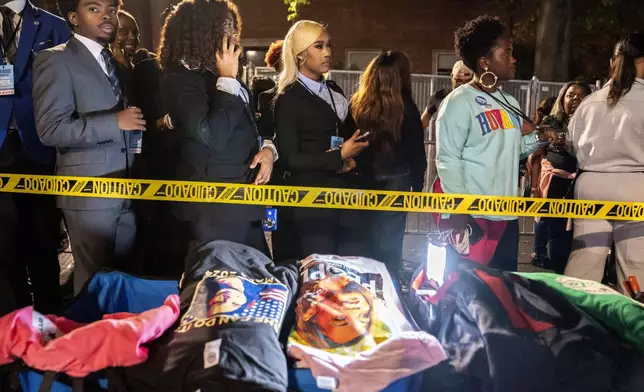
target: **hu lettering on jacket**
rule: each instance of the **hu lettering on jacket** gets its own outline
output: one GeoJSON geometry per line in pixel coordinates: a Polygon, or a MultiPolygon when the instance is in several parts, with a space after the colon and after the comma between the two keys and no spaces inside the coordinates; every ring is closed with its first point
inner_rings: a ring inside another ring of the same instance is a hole
{"type": "Polygon", "coordinates": [[[487,110],[476,116],[477,119],[482,132],[482,137],[493,132],[501,130],[521,129],[521,122],[519,118],[515,116],[511,116],[505,109],[495,109],[491,110],[487,110]]]}

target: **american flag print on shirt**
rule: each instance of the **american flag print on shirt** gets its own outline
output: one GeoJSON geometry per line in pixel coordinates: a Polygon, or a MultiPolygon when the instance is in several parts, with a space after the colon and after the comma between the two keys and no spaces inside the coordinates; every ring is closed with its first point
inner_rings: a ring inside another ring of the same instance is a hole
{"type": "Polygon", "coordinates": [[[183,318],[178,331],[185,332],[193,328],[210,327],[218,327],[229,323],[248,322],[271,325],[277,334],[280,328],[289,296],[289,292],[286,286],[275,279],[250,279],[232,272],[224,275],[212,273],[204,277],[196,289],[190,308],[183,318]]]}

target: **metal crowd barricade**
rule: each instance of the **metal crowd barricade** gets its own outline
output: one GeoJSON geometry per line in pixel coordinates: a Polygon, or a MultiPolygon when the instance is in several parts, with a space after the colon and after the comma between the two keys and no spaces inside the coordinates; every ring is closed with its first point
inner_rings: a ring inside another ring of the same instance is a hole
{"type": "MultiPolygon", "coordinates": [[[[550,82],[543,82],[534,77],[530,80],[512,80],[504,83],[502,90],[516,98],[521,108],[528,116],[532,116],[541,101],[548,97],[557,97],[564,83],[550,82]]],[[[432,95],[437,91],[450,86],[450,76],[436,75],[412,74],[412,96],[421,113],[426,108],[432,95]]],[[[348,98],[357,90],[362,72],[358,71],[332,70],[327,76],[340,86],[348,98]]],[[[433,229],[429,214],[409,213],[407,223],[407,234],[427,234],[433,229]]],[[[435,141],[427,139],[425,143],[428,158],[425,191],[428,191],[437,175],[435,160],[435,141]]],[[[521,234],[534,234],[534,218],[520,217],[521,234]]],[[[273,68],[256,67],[249,73],[265,76],[274,76],[273,68]]],[[[593,91],[598,87],[593,85],[593,91]]]]}
{"type": "MultiPolygon", "coordinates": [[[[431,232],[435,232],[435,225],[431,219],[430,214],[422,213],[408,213],[406,229],[406,234],[414,234],[425,235],[431,232]]],[[[437,177],[437,171],[435,162],[436,150],[435,141],[425,141],[425,147],[427,158],[427,170],[425,176],[425,182],[423,192],[430,192],[433,183],[437,177]]]]}
{"type": "Polygon", "coordinates": [[[328,75],[328,79],[333,80],[343,91],[347,97],[349,99],[357,89],[360,81],[361,71],[331,71],[328,75]]]}

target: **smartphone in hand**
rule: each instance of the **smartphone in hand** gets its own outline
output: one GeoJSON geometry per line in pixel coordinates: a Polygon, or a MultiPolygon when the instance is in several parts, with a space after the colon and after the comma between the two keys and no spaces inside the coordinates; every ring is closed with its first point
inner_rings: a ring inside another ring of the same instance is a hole
{"type": "Polygon", "coordinates": [[[371,133],[372,132],[368,131],[367,132],[361,135],[356,138],[356,141],[364,142],[371,134],[371,133]]]}

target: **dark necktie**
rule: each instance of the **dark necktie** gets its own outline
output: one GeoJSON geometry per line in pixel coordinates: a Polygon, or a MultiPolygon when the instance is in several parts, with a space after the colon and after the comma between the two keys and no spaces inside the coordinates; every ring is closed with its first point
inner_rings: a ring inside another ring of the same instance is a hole
{"type": "Polygon", "coordinates": [[[12,10],[5,6],[1,6],[0,11],[3,17],[2,26],[2,43],[6,58],[8,59],[10,63],[13,63],[15,59],[17,51],[14,32],[13,19],[15,14],[12,10]]]}
{"type": "Polygon", "coordinates": [[[122,98],[121,94],[121,90],[120,83],[117,76],[116,71],[116,61],[113,56],[111,52],[107,49],[103,49],[101,54],[105,62],[107,73],[108,78],[112,86],[113,91],[118,100],[122,98]]]}

